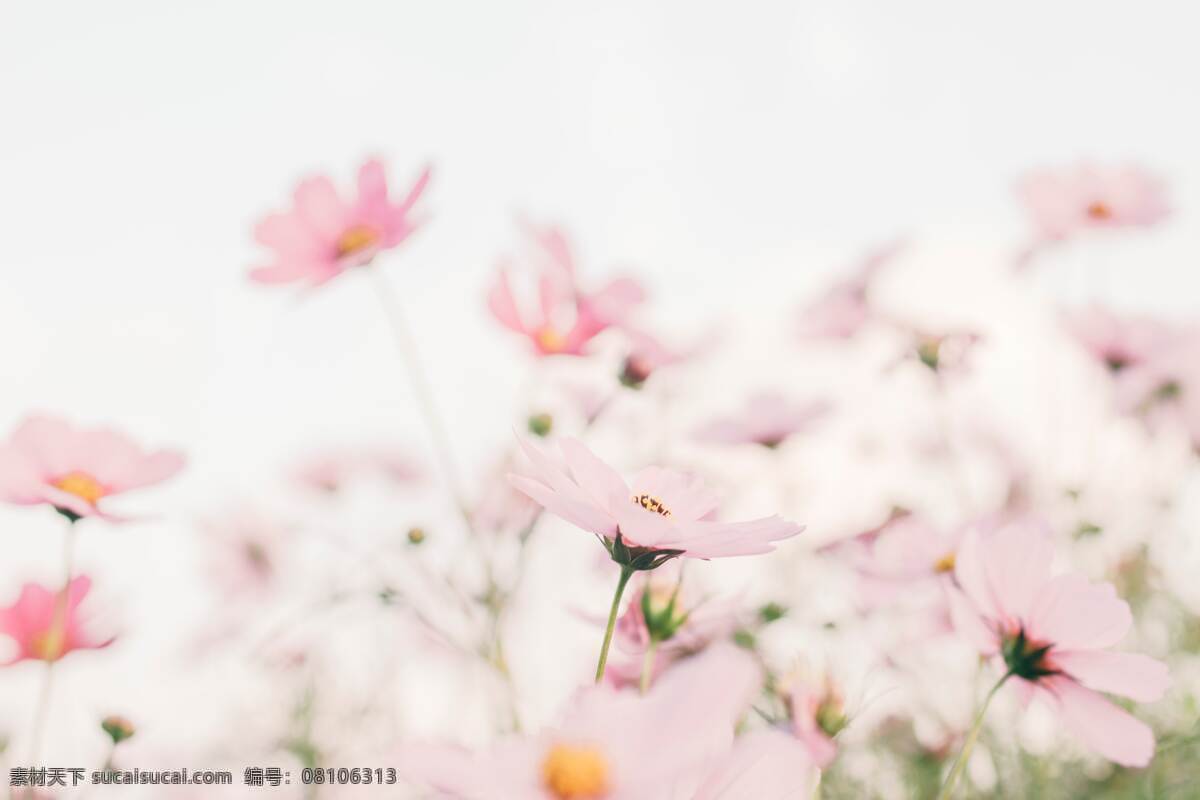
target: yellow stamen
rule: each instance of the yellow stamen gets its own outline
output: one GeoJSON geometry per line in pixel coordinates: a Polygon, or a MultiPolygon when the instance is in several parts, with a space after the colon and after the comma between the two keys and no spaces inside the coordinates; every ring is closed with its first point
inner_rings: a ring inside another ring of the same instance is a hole
{"type": "Polygon", "coordinates": [[[539,348],[544,352],[553,353],[562,351],[566,344],[566,340],[564,336],[554,329],[549,327],[543,327],[536,332],[535,339],[539,348]]]}
{"type": "Polygon", "coordinates": [[[1087,212],[1088,216],[1095,220],[1102,221],[1107,220],[1112,218],[1113,212],[1110,206],[1101,201],[1097,201],[1090,204],[1087,208],[1087,212]]]}
{"type": "Polygon", "coordinates": [[[952,572],[955,568],[956,564],[956,556],[954,551],[946,554],[936,561],[933,568],[935,572],[940,574],[952,572]]]}
{"type": "Polygon", "coordinates": [[[66,640],[65,632],[61,624],[55,624],[48,630],[33,636],[30,645],[31,652],[38,658],[48,662],[56,661],[64,655],[66,640]]]}
{"type": "Polygon", "coordinates": [[[76,496],[88,503],[93,505],[101,498],[107,494],[107,490],[94,478],[86,472],[75,471],[53,481],[52,485],[63,491],[76,496]]]}
{"type": "Polygon", "coordinates": [[[338,256],[343,257],[358,253],[375,245],[379,240],[379,235],[373,228],[363,225],[357,225],[349,228],[340,236],[336,244],[338,256]]]}
{"type": "Polygon", "coordinates": [[[643,494],[632,497],[634,503],[639,505],[648,510],[666,517],[671,517],[671,511],[657,498],[647,494],[643,494]]]}
{"type": "Polygon", "coordinates": [[[588,800],[605,797],[609,788],[609,766],[603,754],[594,747],[555,744],[550,749],[542,763],[542,777],[545,788],[558,800],[588,800]]]}

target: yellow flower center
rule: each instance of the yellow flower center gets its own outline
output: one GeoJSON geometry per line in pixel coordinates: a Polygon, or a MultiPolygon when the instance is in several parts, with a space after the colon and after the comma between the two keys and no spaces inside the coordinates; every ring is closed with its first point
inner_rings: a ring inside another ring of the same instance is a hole
{"type": "Polygon", "coordinates": [[[1105,203],[1101,201],[1097,201],[1090,204],[1087,208],[1087,212],[1088,216],[1095,220],[1102,221],[1110,219],[1113,215],[1112,209],[1105,203]]]}
{"type": "Polygon", "coordinates": [[[545,352],[555,353],[560,351],[566,346],[566,340],[564,336],[554,329],[550,327],[543,327],[536,332],[535,337],[538,347],[545,352]]]}
{"type": "Polygon", "coordinates": [[[603,754],[594,747],[556,744],[551,747],[542,764],[543,785],[557,800],[586,800],[605,797],[609,788],[609,766],[603,754]]]}
{"type": "Polygon", "coordinates": [[[56,661],[64,655],[66,641],[65,630],[61,624],[55,624],[47,631],[37,634],[32,637],[30,648],[32,652],[37,658],[49,662],[56,661]]]}
{"type": "Polygon", "coordinates": [[[664,517],[671,517],[671,511],[657,498],[647,494],[642,494],[632,497],[633,502],[650,511],[658,514],[664,517]]]}
{"type": "Polygon", "coordinates": [[[107,494],[107,490],[92,476],[83,472],[75,471],[53,481],[52,485],[63,491],[76,496],[88,503],[93,505],[101,498],[107,494]]]}
{"type": "Polygon", "coordinates": [[[358,253],[375,245],[379,240],[379,235],[373,228],[363,225],[357,225],[349,228],[340,236],[336,244],[337,253],[339,257],[344,257],[358,253]]]}
{"type": "Polygon", "coordinates": [[[935,572],[940,574],[952,572],[955,568],[956,564],[956,556],[954,552],[949,552],[936,561],[933,567],[935,572]]]}

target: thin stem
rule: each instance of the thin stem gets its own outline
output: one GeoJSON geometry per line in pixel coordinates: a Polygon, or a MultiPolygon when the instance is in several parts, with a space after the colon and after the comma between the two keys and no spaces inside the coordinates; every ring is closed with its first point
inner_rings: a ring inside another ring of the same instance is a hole
{"type": "Polygon", "coordinates": [[[470,510],[445,425],[438,411],[429,380],[420,360],[415,341],[396,293],[378,265],[370,265],[367,270],[371,274],[384,314],[390,325],[420,408],[430,432],[436,454],[446,478],[455,503],[470,532],[474,533],[470,510]]]}
{"type": "Polygon", "coordinates": [[[653,672],[659,643],[657,639],[651,638],[647,646],[643,659],[639,684],[640,693],[644,694],[648,691],[651,681],[653,672]]]}
{"type": "Polygon", "coordinates": [[[619,608],[620,601],[627,583],[633,574],[633,570],[627,566],[622,566],[620,575],[613,599],[596,671],[595,681],[598,685],[604,677],[608,653],[613,635],[619,608]]]}
{"type": "MultiPolygon", "coordinates": [[[[50,628],[46,633],[48,647],[63,647],[66,639],[67,617],[69,610],[69,593],[73,570],[77,518],[68,517],[68,527],[65,534],[63,552],[63,585],[56,598],[55,606],[50,628]]],[[[52,698],[55,659],[48,659],[36,705],[32,724],[28,762],[31,767],[37,765],[52,698]]],[[[52,653],[46,655],[58,655],[52,653]]]]}
{"type": "Polygon", "coordinates": [[[938,800],[949,800],[958,781],[969,759],[982,727],[985,715],[992,699],[1007,680],[1013,674],[1007,671],[990,690],[981,707],[948,776],[938,796],[938,800]]]}

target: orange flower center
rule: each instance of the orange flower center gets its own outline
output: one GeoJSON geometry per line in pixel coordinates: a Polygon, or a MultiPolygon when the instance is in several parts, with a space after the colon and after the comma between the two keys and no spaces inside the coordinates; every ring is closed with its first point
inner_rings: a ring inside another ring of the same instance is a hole
{"type": "Polygon", "coordinates": [[[107,490],[92,476],[80,471],[75,471],[53,481],[51,485],[63,491],[76,496],[88,503],[93,505],[100,499],[107,494],[107,490]]]}
{"type": "Polygon", "coordinates": [[[336,249],[339,257],[344,257],[355,254],[372,247],[379,242],[379,235],[373,228],[363,225],[356,225],[347,229],[337,240],[336,249]]]}
{"type": "Polygon", "coordinates": [[[61,624],[55,624],[48,630],[33,636],[30,645],[30,649],[37,658],[49,662],[57,661],[64,655],[66,640],[65,632],[61,624]]]}
{"type": "Polygon", "coordinates": [[[558,800],[588,800],[605,797],[609,788],[609,765],[601,752],[593,747],[579,747],[562,744],[556,744],[551,747],[542,763],[542,777],[545,788],[558,800]]]}
{"type": "Polygon", "coordinates": [[[632,497],[634,503],[650,511],[658,514],[664,517],[671,517],[671,511],[657,498],[647,494],[643,494],[632,497]]]}
{"type": "Polygon", "coordinates": [[[536,332],[535,336],[535,340],[539,348],[544,352],[553,353],[559,352],[565,348],[566,340],[564,336],[554,329],[550,327],[543,327],[536,332]]]}
{"type": "Polygon", "coordinates": [[[1112,218],[1113,212],[1110,206],[1101,201],[1095,201],[1088,206],[1086,211],[1089,217],[1095,220],[1102,221],[1108,220],[1112,218]]]}
{"type": "Polygon", "coordinates": [[[936,561],[933,567],[935,572],[940,574],[952,572],[955,568],[956,564],[956,556],[954,552],[949,552],[936,561]]]}

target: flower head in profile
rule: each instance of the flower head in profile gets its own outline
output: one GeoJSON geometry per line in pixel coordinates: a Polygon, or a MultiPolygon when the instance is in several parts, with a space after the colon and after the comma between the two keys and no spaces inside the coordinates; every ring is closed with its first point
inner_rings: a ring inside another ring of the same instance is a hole
{"type": "Polygon", "coordinates": [[[9,665],[26,660],[53,662],[76,650],[103,648],[113,641],[97,639],[86,630],[78,610],[91,587],[91,580],[85,576],[78,576],[71,581],[64,598],[61,591],[54,591],[33,582],[23,586],[15,603],[7,608],[0,608],[0,633],[10,638],[16,644],[16,654],[4,665],[9,665]]]}
{"type": "Polygon", "coordinates": [[[734,727],[751,702],[762,676],[752,657],[729,644],[713,648],[670,673],[645,696],[601,686],[581,690],[560,725],[535,735],[502,742],[488,752],[474,753],[450,747],[410,746],[401,752],[400,769],[408,777],[464,800],[646,800],[663,797],[666,787],[693,787],[716,758],[728,752],[734,738],[734,727]]]}
{"type": "Polygon", "coordinates": [[[598,290],[587,290],[580,285],[575,262],[565,235],[556,227],[539,228],[525,223],[523,227],[531,245],[527,259],[536,278],[536,301],[531,308],[523,308],[512,289],[510,278],[512,264],[503,261],[496,279],[487,296],[488,307],[495,318],[505,327],[528,338],[538,356],[565,355],[582,356],[593,338],[611,326],[621,324],[632,308],[642,302],[644,295],[641,285],[629,278],[616,278],[598,290]]]}
{"type": "Polygon", "coordinates": [[[809,669],[798,668],[779,682],[777,690],[786,703],[791,734],[802,744],[812,762],[819,768],[824,769],[836,758],[838,749],[835,738],[848,724],[842,688],[828,675],[820,675],[809,669]]]}
{"type": "Polygon", "coordinates": [[[531,442],[520,442],[529,462],[528,470],[509,477],[514,485],[557,516],[600,537],[615,562],[635,570],[652,569],[677,556],[705,559],[763,553],[773,550],[773,542],[796,535],[804,528],[774,516],[743,522],[721,522],[713,519],[718,502],[711,492],[693,475],[656,467],[644,468],[628,483],[577,440],[568,438],[561,441],[561,458],[554,458],[531,442]]]}
{"type": "Polygon", "coordinates": [[[102,507],[107,497],[162,482],[182,470],[185,460],[179,452],[168,450],[147,452],[123,434],[107,429],[79,429],[60,419],[38,416],[28,418],[17,427],[7,443],[0,445],[0,497],[9,502],[24,505],[49,504],[71,519],[96,516],[115,521],[120,520],[102,507]]]}
{"type": "Polygon", "coordinates": [[[1087,230],[1149,226],[1162,220],[1170,213],[1165,190],[1159,178],[1134,165],[1111,166],[1083,163],[1075,166],[1053,170],[1047,169],[1032,172],[1018,181],[1017,192],[1040,236],[1050,240],[1059,240],[1087,230]]]}
{"type": "Polygon", "coordinates": [[[773,450],[792,436],[806,430],[829,411],[829,405],[821,401],[797,402],[777,393],[761,393],[750,398],[736,415],[716,419],[696,431],[695,436],[700,441],[724,444],[756,444],[773,450]]]}
{"type": "Polygon", "coordinates": [[[1109,583],[1093,583],[1080,574],[1051,575],[1053,547],[1038,526],[1026,523],[985,534],[974,530],[964,540],[956,558],[955,575],[958,587],[949,589],[956,628],[984,654],[1002,663],[1006,675],[1017,684],[1025,702],[1040,696],[1054,708],[1069,731],[1106,758],[1126,766],[1145,766],[1155,753],[1154,735],[1149,727],[1104,697],[1105,692],[1144,702],[1159,699],[1170,685],[1166,665],[1144,655],[1109,650],[1125,636],[1132,624],[1131,610],[1109,583]]]}
{"type": "Polygon", "coordinates": [[[250,271],[251,280],[259,283],[274,284],[303,282],[313,286],[323,284],[351,267],[367,264],[381,252],[398,246],[418,228],[424,219],[414,214],[414,208],[428,184],[430,170],[426,168],[401,199],[390,198],[384,166],[379,160],[372,159],[363,164],[358,172],[357,191],[353,197],[344,198],[327,176],[305,179],[294,191],[292,209],[267,215],[255,228],[254,238],[271,252],[269,262],[250,271]]]}

